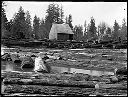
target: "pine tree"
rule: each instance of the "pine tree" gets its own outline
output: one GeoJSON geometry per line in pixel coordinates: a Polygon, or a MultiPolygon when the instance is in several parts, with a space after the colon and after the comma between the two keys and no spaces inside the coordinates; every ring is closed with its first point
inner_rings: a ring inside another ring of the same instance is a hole
{"type": "Polygon", "coordinates": [[[73,15],[69,14],[68,21],[68,23],[71,29],[73,30],[72,20],[72,16],[73,15]]]}
{"type": "Polygon", "coordinates": [[[122,22],[122,25],[120,33],[121,40],[127,40],[127,27],[125,17],[122,22]]]}
{"type": "Polygon", "coordinates": [[[35,14],[35,16],[33,22],[33,31],[34,37],[32,38],[39,39],[39,28],[40,22],[39,24],[40,20],[35,14]]]}
{"type": "Polygon", "coordinates": [[[99,25],[99,30],[101,35],[104,35],[105,33],[106,28],[107,30],[107,24],[105,22],[101,22],[99,25]]]}
{"type": "Polygon", "coordinates": [[[89,34],[90,34],[88,38],[88,39],[92,40],[90,39],[96,39],[96,35],[97,37],[96,33],[97,33],[95,25],[95,21],[93,17],[91,17],[90,25],[89,30],[89,34]]]}
{"type": "Polygon", "coordinates": [[[74,40],[81,41],[83,38],[83,27],[80,25],[77,26],[76,24],[73,30],[74,34],[74,40]]]}
{"type": "Polygon", "coordinates": [[[106,34],[112,35],[110,34],[112,34],[111,29],[112,28],[108,27],[107,28],[106,34]]]}
{"type": "Polygon", "coordinates": [[[53,23],[62,24],[63,22],[63,18],[64,14],[62,5],[61,8],[60,8],[58,4],[55,4],[53,3],[48,5],[48,9],[46,11],[47,15],[45,17],[45,27],[47,31],[46,30],[47,34],[46,32],[47,39],[49,37],[49,33],[53,23]]]}
{"type": "Polygon", "coordinates": [[[40,39],[44,39],[47,38],[47,32],[48,34],[46,27],[45,29],[45,24],[44,19],[42,19],[39,27],[39,34],[40,32],[39,36],[40,34],[40,39]]]}
{"type": "Polygon", "coordinates": [[[115,21],[117,20],[115,20],[113,28],[114,28],[113,35],[113,39],[116,41],[120,40],[119,39],[119,28],[120,28],[118,23],[115,21]]]}
{"type": "Polygon", "coordinates": [[[1,14],[1,26],[2,38],[4,37],[8,37],[9,32],[8,29],[8,22],[5,11],[4,7],[6,6],[5,2],[2,1],[2,5],[1,14]]]}
{"type": "Polygon", "coordinates": [[[25,37],[28,38],[32,38],[32,32],[31,21],[31,17],[29,11],[28,12],[27,10],[25,19],[26,23],[26,32],[25,37]]]}
{"type": "Polygon", "coordinates": [[[26,30],[26,24],[25,17],[25,13],[22,7],[20,7],[18,13],[17,12],[15,16],[14,16],[12,29],[11,33],[12,31],[12,36],[16,38],[17,39],[25,39],[26,37],[25,38],[26,30]]]}
{"type": "Polygon", "coordinates": [[[60,21],[59,22],[60,24],[64,23],[63,18],[64,18],[64,14],[63,7],[61,4],[60,11],[60,21]]]}

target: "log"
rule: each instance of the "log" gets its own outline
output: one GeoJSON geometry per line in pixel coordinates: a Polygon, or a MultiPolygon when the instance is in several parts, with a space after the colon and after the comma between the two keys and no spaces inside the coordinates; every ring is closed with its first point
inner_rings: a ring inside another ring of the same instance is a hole
{"type": "Polygon", "coordinates": [[[18,55],[16,54],[11,54],[11,58],[14,63],[21,63],[21,61],[18,55]]]}
{"type": "Polygon", "coordinates": [[[32,85],[7,85],[6,90],[5,88],[5,93],[23,93],[32,94],[36,94],[51,95],[57,95],[70,96],[68,95],[72,96],[70,95],[74,96],[72,95],[76,96],[74,95],[79,96],[77,95],[81,96],[79,95],[84,96],[88,96],[94,92],[96,90],[92,88],[86,88],[72,87],[65,87],[51,86],[46,86],[32,85]]]}
{"type": "Polygon", "coordinates": [[[110,89],[117,89],[124,90],[122,89],[126,90],[127,89],[127,85],[119,84],[99,84],[99,88],[103,89],[101,88],[110,89]]]}
{"type": "Polygon", "coordinates": [[[32,79],[27,79],[13,78],[5,78],[3,83],[6,85],[8,84],[12,84],[27,85],[36,85],[51,86],[58,86],[73,87],[79,87],[90,88],[94,88],[95,87],[95,83],[92,81],[77,81],[63,80],[58,80],[51,78],[45,78],[45,77],[41,79],[30,78],[32,79]]]}
{"type": "Polygon", "coordinates": [[[7,61],[9,58],[11,61],[11,57],[10,54],[6,53],[5,52],[2,56],[1,54],[1,60],[3,61],[7,61]]]}
{"type": "Polygon", "coordinates": [[[104,76],[101,77],[91,76],[87,74],[80,74],[82,73],[76,74],[78,73],[74,74],[51,74],[47,73],[41,74],[42,73],[38,74],[40,73],[30,72],[31,73],[27,72],[15,72],[17,71],[14,72],[10,71],[12,72],[2,71],[2,73],[1,73],[3,78],[9,77],[10,78],[20,78],[27,79],[32,78],[39,79],[48,78],[52,78],[56,80],[63,80],[78,81],[97,81],[101,82],[110,83],[110,79],[109,78],[111,77],[102,77],[104,76]]]}
{"type": "Polygon", "coordinates": [[[24,68],[34,68],[34,63],[33,59],[29,56],[25,56],[25,58],[24,56],[21,64],[21,68],[23,69],[24,68]]]}
{"type": "MultiPolygon", "coordinates": [[[[87,96],[94,95],[96,90],[93,88],[87,88],[71,87],[65,87],[51,86],[47,86],[31,85],[7,85],[5,91],[6,95],[8,92],[8,94],[17,93],[32,94],[30,95],[34,94],[47,95],[59,95],[63,96],[61,95],[66,96],[87,96]]],[[[99,93],[102,93],[104,95],[125,95],[127,94],[127,90],[113,89],[99,89],[99,93]]]]}

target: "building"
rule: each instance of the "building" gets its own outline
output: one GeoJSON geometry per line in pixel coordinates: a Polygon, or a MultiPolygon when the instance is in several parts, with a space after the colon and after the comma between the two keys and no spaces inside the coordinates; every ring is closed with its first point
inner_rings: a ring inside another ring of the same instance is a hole
{"type": "Polygon", "coordinates": [[[74,34],[68,24],[53,24],[50,31],[49,35],[49,39],[52,40],[65,40],[63,41],[69,40],[73,40],[73,34],[74,34]]]}

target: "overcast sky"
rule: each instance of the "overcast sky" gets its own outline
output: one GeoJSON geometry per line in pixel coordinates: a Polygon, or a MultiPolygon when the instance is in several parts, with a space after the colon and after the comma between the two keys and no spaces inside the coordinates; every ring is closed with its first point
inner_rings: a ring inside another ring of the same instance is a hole
{"type": "MultiPolygon", "coordinates": [[[[72,16],[73,22],[73,25],[84,25],[85,19],[88,25],[89,21],[90,23],[90,18],[93,16],[95,20],[96,26],[101,22],[103,21],[107,23],[108,25],[113,26],[115,19],[121,26],[122,22],[122,19],[125,18],[127,19],[127,2],[54,2],[54,3],[56,3],[63,6],[64,14],[65,17],[69,15],[70,13],[72,16]]],[[[25,11],[29,10],[32,19],[33,21],[33,17],[36,15],[41,19],[45,17],[46,13],[47,8],[48,10],[48,5],[52,3],[53,3],[53,2],[43,2],[25,1],[5,1],[6,5],[5,9],[8,20],[12,19],[13,16],[15,12],[17,13],[19,9],[20,6],[22,6],[24,10],[25,11]]]]}

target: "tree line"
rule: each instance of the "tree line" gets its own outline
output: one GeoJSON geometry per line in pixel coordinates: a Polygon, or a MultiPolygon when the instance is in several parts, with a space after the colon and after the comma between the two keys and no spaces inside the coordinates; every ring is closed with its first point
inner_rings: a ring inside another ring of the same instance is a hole
{"type": "Polygon", "coordinates": [[[46,15],[44,19],[43,18],[41,19],[35,15],[33,20],[31,23],[31,21],[32,19],[30,14],[29,11],[27,11],[25,12],[21,5],[18,12],[14,14],[13,18],[9,21],[7,19],[4,7],[7,5],[3,2],[2,1],[2,5],[1,14],[2,14],[1,19],[1,30],[2,38],[7,38],[24,39],[42,39],[49,38],[49,33],[53,23],[61,24],[65,23],[69,25],[72,30],[74,34],[74,40],[80,41],[99,40],[126,40],[127,38],[127,27],[125,17],[122,21],[122,25],[120,26],[116,20],[115,21],[113,27],[109,27],[105,22],[101,22],[97,28],[95,24],[95,20],[92,16],[88,25],[86,22],[85,20],[84,27],[81,25],[75,25],[73,28],[72,21],[72,15],[70,14],[64,18],[64,13],[62,4],[60,7],[58,4],[53,3],[48,5],[48,9],[46,11],[46,15]],[[33,25],[32,24],[33,21],[33,25]]]}

